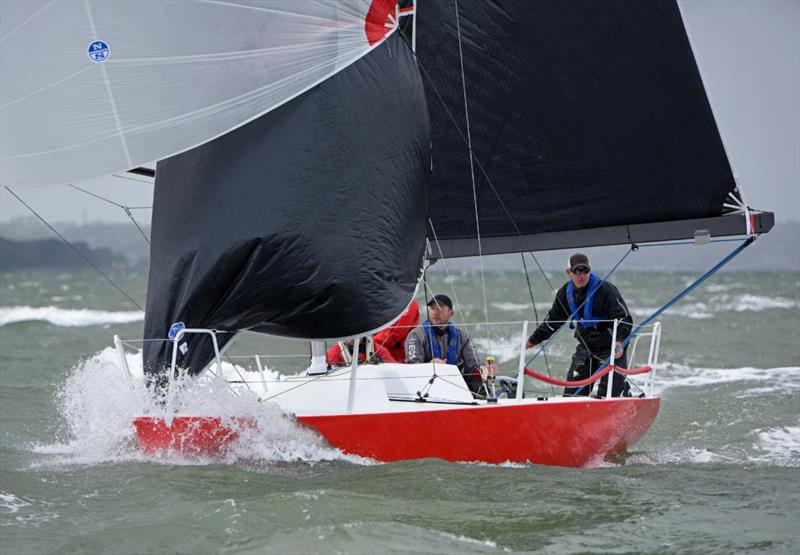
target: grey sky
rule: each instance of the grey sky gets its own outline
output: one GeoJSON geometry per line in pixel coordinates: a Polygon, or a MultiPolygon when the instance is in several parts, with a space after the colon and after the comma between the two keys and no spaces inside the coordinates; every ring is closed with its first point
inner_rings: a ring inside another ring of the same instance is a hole
{"type": "MultiPolygon", "coordinates": [[[[754,207],[774,211],[779,221],[800,220],[800,77],[800,0],[681,0],[680,5],[701,71],[732,165],[749,204],[754,207]]],[[[18,193],[49,221],[126,221],[126,216],[120,209],[66,187],[54,187],[17,189],[18,193]]],[[[153,186],[148,183],[117,178],[101,178],[80,185],[125,205],[151,205],[153,186]]],[[[0,193],[0,223],[29,213],[3,189],[0,193]]],[[[149,212],[143,211],[136,214],[143,221],[149,219],[149,212]]]]}

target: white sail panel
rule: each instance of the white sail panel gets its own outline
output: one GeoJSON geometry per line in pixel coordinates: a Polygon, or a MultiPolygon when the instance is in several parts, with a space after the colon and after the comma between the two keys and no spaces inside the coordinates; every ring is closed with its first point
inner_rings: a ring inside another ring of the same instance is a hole
{"type": "Polygon", "coordinates": [[[181,152],[216,137],[280,105],[359,59],[395,28],[395,3],[384,0],[299,1],[269,0],[201,1],[65,1],[33,2],[4,1],[0,3],[0,180],[8,186],[61,183],[112,173],[181,152]]]}

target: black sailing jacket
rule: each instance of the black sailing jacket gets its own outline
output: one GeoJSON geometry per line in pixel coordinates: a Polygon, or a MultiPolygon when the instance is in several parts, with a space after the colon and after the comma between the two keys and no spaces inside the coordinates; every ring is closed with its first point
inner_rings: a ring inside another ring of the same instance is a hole
{"type": "MultiPolygon", "coordinates": [[[[585,344],[594,355],[601,356],[608,356],[610,350],[614,319],[620,320],[617,333],[617,341],[623,341],[629,336],[632,329],[633,321],[626,304],[617,288],[609,282],[602,282],[595,292],[592,310],[592,318],[610,321],[598,323],[595,328],[585,328],[579,325],[575,324],[575,336],[581,344],[585,344]]],[[[546,318],[537,328],[529,339],[532,343],[537,344],[545,341],[569,319],[570,313],[566,292],[567,283],[558,290],[554,302],[546,318]]],[[[579,316],[583,315],[583,305],[589,286],[575,289],[575,302],[579,309],[579,316]]]]}

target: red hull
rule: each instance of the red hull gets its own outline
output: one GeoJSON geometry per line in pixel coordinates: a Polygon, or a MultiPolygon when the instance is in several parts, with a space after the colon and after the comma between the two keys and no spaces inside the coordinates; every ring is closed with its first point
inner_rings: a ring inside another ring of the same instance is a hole
{"type": "MultiPolygon", "coordinates": [[[[610,455],[623,452],[644,435],[656,418],[660,404],[659,398],[637,399],[622,399],[569,402],[555,401],[516,405],[490,405],[477,408],[458,408],[443,410],[390,413],[299,417],[298,421],[319,431],[329,443],[345,452],[386,462],[431,457],[454,461],[477,461],[491,463],[520,462],[577,467],[597,464],[610,455]]],[[[175,417],[170,429],[161,418],[139,417],[134,422],[140,447],[146,452],[171,449],[192,454],[218,454],[238,437],[237,433],[221,424],[221,418],[199,417],[175,417]]]]}
{"type": "MultiPolygon", "coordinates": [[[[171,426],[167,426],[166,421],[160,418],[144,417],[139,417],[133,420],[139,446],[145,453],[150,454],[160,451],[171,450],[190,455],[218,455],[224,452],[229,445],[239,438],[238,431],[222,424],[222,419],[218,417],[177,417],[173,419],[171,426]]],[[[249,419],[235,418],[238,429],[254,425],[249,419]]]]}

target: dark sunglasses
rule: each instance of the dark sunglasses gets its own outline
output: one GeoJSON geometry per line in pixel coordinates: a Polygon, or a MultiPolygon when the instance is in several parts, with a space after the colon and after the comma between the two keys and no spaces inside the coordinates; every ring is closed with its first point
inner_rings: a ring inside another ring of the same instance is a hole
{"type": "Polygon", "coordinates": [[[590,268],[584,266],[580,266],[573,269],[572,268],[572,273],[578,275],[585,274],[589,274],[590,272],[590,268]]]}

